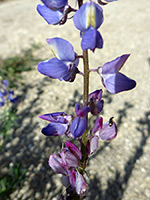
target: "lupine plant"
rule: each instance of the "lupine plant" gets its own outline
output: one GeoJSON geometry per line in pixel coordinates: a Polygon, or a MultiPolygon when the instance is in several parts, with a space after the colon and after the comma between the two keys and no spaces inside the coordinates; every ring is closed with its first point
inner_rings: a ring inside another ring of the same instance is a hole
{"type": "Polygon", "coordinates": [[[17,96],[15,96],[14,91],[10,89],[9,85],[9,81],[5,79],[3,79],[0,75],[0,110],[1,108],[0,117],[0,151],[4,140],[9,133],[11,129],[12,128],[17,125],[16,118],[16,109],[12,108],[12,104],[16,103],[17,101],[17,96]]]}
{"type": "Polygon", "coordinates": [[[133,89],[137,83],[120,72],[121,69],[130,55],[126,54],[119,56],[113,60],[106,63],[102,66],[98,66],[94,69],[89,69],[88,50],[90,50],[94,53],[95,49],[103,49],[103,39],[98,29],[104,21],[102,5],[103,6],[110,2],[116,1],[118,0],[99,0],[96,2],[91,0],[89,1],[77,0],[78,9],[72,8],[69,4],[68,0],[40,0],[43,2],[37,6],[37,11],[49,25],[62,25],[70,19],[69,14],[72,13],[74,25],[80,32],[81,42],[81,47],[83,51],[83,55],[78,55],[70,42],[58,37],[53,38],[49,38],[46,40],[55,57],[39,63],[37,68],[40,73],[51,78],[61,80],[59,81],[73,82],[77,75],[82,75],[84,80],[83,97],[83,104],[81,105],[77,102],[75,105],[75,115],[69,115],[69,113],[59,112],[46,114],[39,116],[42,119],[48,121],[48,125],[42,129],[42,133],[46,136],[55,137],[64,135],[68,138],[65,143],[65,145],[58,154],[54,154],[50,155],[48,163],[55,173],[62,174],[62,182],[66,189],[66,194],[61,194],[59,199],[66,200],[72,200],[76,199],[80,200],[85,198],[88,189],[88,185],[86,169],[89,157],[97,150],[99,141],[109,141],[117,136],[117,127],[112,116],[108,121],[104,122],[100,112],[103,110],[104,101],[102,98],[103,90],[99,89],[89,94],[89,74],[93,72],[99,75],[103,85],[110,93],[114,94],[133,89]],[[91,130],[88,129],[88,112],[97,117],[96,122],[91,130]],[[79,59],[83,59],[83,71],[78,70],[79,59]],[[78,147],[68,140],[78,140],[78,147]]]}

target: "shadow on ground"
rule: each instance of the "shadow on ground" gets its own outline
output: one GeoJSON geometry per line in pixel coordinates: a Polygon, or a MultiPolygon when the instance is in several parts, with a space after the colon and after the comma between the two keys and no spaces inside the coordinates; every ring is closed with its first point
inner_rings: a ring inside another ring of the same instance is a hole
{"type": "MultiPolygon", "coordinates": [[[[28,177],[24,184],[22,194],[19,189],[14,193],[13,198],[20,199],[51,199],[58,196],[63,190],[59,184],[57,184],[56,177],[53,172],[48,165],[48,158],[50,154],[56,152],[60,151],[62,141],[62,137],[47,137],[37,140],[35,138],[37,134],[36,131],[38,127],[38,123],[33,120],[40,112],[39,108],[35,109],[34,112],[31,112],[32,108],[35,107],[40,95],[42,95],[43,91],[42,89],[46,83],[46,80],[36,86],[37,88],[38,94],[36,98],[33,98],[32,102],[28,105],[26,109],[21,111],[20,115],[19,124],[19,128],[23,127],[19,133],[18,128],[13,131],[13,141],[6,141],[3,155],[0,160],[0,164],[1,168],[5,168],[11,163],[20,163],[24,169],[28,169],[27,176],[28,177]],[[27,123],[24,122],[28,119],[27,123]],[[10,145],[6,144],[10,143],[10,145]]],[[[143,149],[149,137],[150,129],[150,112],[144,113],[144,117],[137,122],[137,129],[141,134],[141,140],[139,144],[136,149],[135,154],[128,158],[128,160],[124,167],[124,176],[122,176],[120,171],[116,170],[115,174],[115,178],[107,180],[107,188],[104,192],[102,189],[101,182],[95,174],[94,178],[90,180],[89,191],[87,199],[102,200],[121,200],[126,189],[132,172],[134,168],[136,162],[139,158],[143,156],[143,149]],[[142,128],[146,126],[146,129],[142,128]]],[[[127,117],[128,108],[129,109],[133,108],[133,105],[125,101],[123,110],[118,110],[119,117],[117,123],[119,128],[121,126],[123,119],[127,117]]],[[[80,102],[81,100],[81,96],[76,90],[72,101],[70,101],[68,109],[72,109],[75,103],[75,101],[80,102]]],[[[20,102],[23,102],[27,96],[28,91],[32,86],[27,84],[26,85],[23,91],[23,95],[20,102]]],[[[109,145],[111,149],[111,143],[104,143],[103,145],[97,152],[93,157],[95,157],[109,145]]],[[[111,96],[108,94],[104,97],[107,102],[111,103],[113,100],[111,96]]],[[[60,181],[59,177],[57,181],[60,181]]]]}
{"type": "MultiPolygon", "coordinates": [[[[120,171],[116,170],[115,174],[115,178],[107,180],[107,188],[104,192],[102,189],[101,180],[98,179],[96,173],[92,180],[90,180],[88,199],[101,200],[121,200],[128,185],[128,182],[134,169],[136,161],[140,159],[144,154],[143,151],[148,139],[150,136],[150,112],[146,112],[145,114],[144,112],[144,117],[137,121],[137,123],[136,130],[141,133],[141,137],[139,145],[136,148],[134,155],[128,158],[128,160],[125,165],[124,168],[124,174],[122,177],[120,171]]],[[[131,106],[129,103],[129,108],[131,108],[131,106]]],[[[98,153],[102,150],[100,149],[98,153]]],[[[125,112],[121,112],[119,113],[123,113],[125,112]]],[[[109,145],[109,144],[110,143],[106,144],[109,145]]],[[[103,149],[105,147],[104,145],[103,149]]],[[[97,155],[96,153],[95,157],[97,155]]]]}

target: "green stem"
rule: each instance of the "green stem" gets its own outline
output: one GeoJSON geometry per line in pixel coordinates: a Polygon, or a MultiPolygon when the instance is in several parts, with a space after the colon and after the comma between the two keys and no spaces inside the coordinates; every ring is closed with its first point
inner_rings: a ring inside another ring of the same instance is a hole
{"type": "MultiPolygon", "coordinates": [[[[84,72],[84,103],[88,104],[88,100],[89,88],[89,67],[88,54],[88,50],[84,51],[83,52],[83,56],[84,72]]],[[[86,147],[87,149],[87,144],[88,138],[87,140],[88,126],[88,114],[87,117],[87,128],[83,135],[82,136],[82,142],[81,147],[82,157],[81,164],[83,169],[85,169],[86,165],[86,162],[88,158],[87,152],[86,147]]]]}
{"type": "MultiPolygon", "coordinates": [[[[83,51],[83,56],[84,72],[84,103],[88,104],[88,100],[89,88],[89,70],[88,55],[88,51],[86,50],[87,51],[83,51]]],[[[81,148],[82,156],[80,172],[82,175],[84,172],[84,170],[86,166],[86,162],[88,158],[87,149],[86,150],[87,146],[87,142],[88,140],[87,136],[88,130],[88,125],[87,128],[83,135],[82,134],[81,148]]],[[[82,199],[79,195],[75,194],[73,198],[73,200],[82,200],[82,199]]],[[[88,114],[87,116],[87,125],[88,123],[88,114]]]]}

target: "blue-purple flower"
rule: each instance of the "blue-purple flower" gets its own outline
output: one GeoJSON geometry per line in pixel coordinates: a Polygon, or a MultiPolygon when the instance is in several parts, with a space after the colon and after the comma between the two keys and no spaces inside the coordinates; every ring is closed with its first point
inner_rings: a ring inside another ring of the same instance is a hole
{"type": "Polygon", "coordinates": [[[48,24],[54,24],[52,25],[61,24],[65,23],[66,19],[67,19],[67,15],[69,7],[68,4],[68,0],[40,0],[44,3],[41,5],[40,3],[37,7],[37,10],[42,17],[46,20],[48,24]]]}
{"type": "Polygon", "coordinates": [[[45,114],[38,117],[42,119],[50,122],[47,126],[43,128],[41,132],[45,135],[48,136],[60,136],[66,133],[67,133],[69,127],[72,119],[72,116],[70,115],[68,115],[63,112],[55,112],[57,113],[45,114]]]}
{"type": "Polygon", "coordinates": [[[136,82],[133,80],[129,78],[123,74],[118,71],[122,68],[122,67],[128,58],[129,56],[129,54],[125,54],[117,58],[116,59],[106,63],[101,67],[97,68],[99,69],[97,70],[100,75],[102,79],[102,82],[104,86],[110,93],[114,94],[125,91],[133,89],[136,85],[136,82]]]}
{"type": "Polygon", "coordinates": [[[4,79],[5,80],[0,81],[0,107],[4,105],[5,103],[5,101],[9,101],[13,103],[16,103],[17,102],[17,98],[14,93],[14,91],[10,90],[9,87],[9,81],[4,79]]]}
{"type": "Polygon", "coordinates": [[[97,4],[92,1],[88,2],[87,2],[81,6],[79,10],[74,14],[73,18],[74,24],[77,29],[81,31],[82,40],[81,42],[81,46],[83,50],[91,49],[93,52],[95,49],[96,48],[102,48],[103,46],[103,40],[100,34],[97,30],[103,22],[103,11],[101,7],[97,4]]]}
{"type": "Polygon", "coordinates": [[[37,68],[39,72],[51,78],[72,82],[73,82],[75,78],[77,73],[79,73],[79,71],[77,67],[79,62],[79,59],[77,58],[77,54],[75,53],[72,45],[67,41],[63,39],[59,38],[54,38],[50,39],[47,39],[47,43],[49,44],[52,51],[55,57],[49,60],[45,61],[39,63],[37,68]]]}
{"type": "Polygon", "coordinates": [[[83,135],[87,127],[87,122],[86,117],[88,113],[88,111],[89,113],[91,109],[87,106],[83,106],[82,109],[78,103],[76,103],[75,106],[76,117],[74,119],[71,124],[70,129],[71,132],[74,138],[74,139],[79,137],[83,135]]]}

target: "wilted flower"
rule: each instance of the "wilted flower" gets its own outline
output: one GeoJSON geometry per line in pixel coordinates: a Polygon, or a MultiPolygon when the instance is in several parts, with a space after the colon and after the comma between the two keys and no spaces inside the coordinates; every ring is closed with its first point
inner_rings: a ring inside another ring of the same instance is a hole
{"type": "Polygon", "coordinates": [[[65,144],[66,147],[63,148],[61,152],[59,152],[60,157],[55,154],[50,155],[49,160],[48,162],[50,167],[55,171],[55,173],[61,174],[63,175],[62,179],[64,186],[69,187],[67,186],[71,185],[72,189],[76,191],[77,194],[82,196],[85,195],[87,187],[87,184],[85,178],[75,169],[79,167],[79,161],[80,161],[82,157],[82,153],[81,152],[76,145],[75,145],[68,141],[66,141],[65,144]]]}
{"type": "Polygon", "coordinates": [[[89,102],[89,106],[91,110],[91,112],[93,115],[97,115],[102,111],[104,102],[105,101],[101,100],[102,96],[102,88],[101,90],[97,90],[89,94],[88,100],[89,102]]]}
{"type": "Polygon", "coordinates": [[[61,152],[59,152],[59,156],[58,156],[55,154],[50,155],[49,160],[49,164],[52,169],[57,173],[63,174],[64,175],[68,175],[71,173],[68,171],[79,166],[79,161],[80,161],[82,157],[82,153],[81,152],[76,145],[75,145],[68,141],[66,141],[65,144],[66,147],[63,148],[61,152]]]}
{"type": "Polygon", "coordinates": [[[117,136],[117,128],[115,122],[113,122],[113,118],[109,118],[111,119],[107,122],[105,123],[103,123],[103,120],[101,116],[99,119],[98,117],[93,128],[91,131],[92,134],[99,137],[99,139],[104,140],[102,141],[111,140],[117,136]]]}
{"type": "Polygon", "coordinates": [[[49,60],[45,61],[39,63],[37,68],[39,72],[51,78],[72,82],[75,78],[77,73],[79,73],[79,71],[77,67],[79,62],[79,60],[77,57],[76,53],[75,53],[72,45],[67,41],[63,39],[59,38],[53,38],[51,39],[47,39],[47,43],[49,44],[52,51],[55,57],[49,60]]]}
{"type": "Polygon", "coordinates": [[[79,171],[77,171],[73,169],[70,171],[70,173],[69,180],[70,184],[77,194],[81,196],[82,197],[84,197],[86,193],[87,189],[87,184],[86,180],[83,176],[83,175],[80,174],[79,171]]]}
{"type": "Polygon", "coordinates": [[[98,72],[100,75],[102,79],[102,82],[103,84],[110,93],[114,94],[125,91],[133,89],[136,85],[136,82],[133,80],[129,78],[123,74],[118,71],[122,68],[122,67],[128,58],[129,56],[129,54],[125,54],[117,58],[116,59],[106,63],[101,67],[98,68],[98,72]]]}
{"type": "Polygon", "coordinates": [[[81,42],[81,46],[83,50],[91,49],[93,52],[95,49],[96,48],[102,48],[103,46],[103,40],[100,34],[97,30],[103,22],[103,11],[101,7],[97,4],[92,1],[88,2],[87,2],[81,6],[79,10],[74,14],[73,19],[75,27],[81,31],[81,36],[83,37],[81,42]]]}

